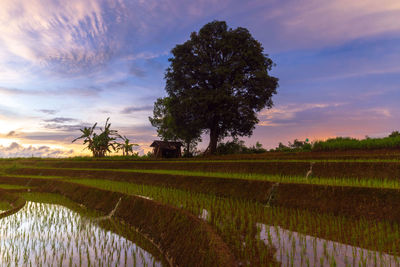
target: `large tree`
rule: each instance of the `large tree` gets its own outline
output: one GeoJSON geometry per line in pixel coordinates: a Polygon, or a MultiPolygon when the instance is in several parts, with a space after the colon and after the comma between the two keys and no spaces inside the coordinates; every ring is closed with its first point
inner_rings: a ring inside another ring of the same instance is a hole
{"type": "MultiPolygon", "coordinates": [[[[170,65],[165,74],[167,94],[170,102],[170,113],[173,118],[178,114],[172,110],[184,110],[199,130],[209,133],[210,141],[207,151],[215,154],[218,141],[229,135],[234,137],[241,136],[250,136],[258,122],[257,113],[265,108],[271,108],[273,104],[272,97],[278,86],[278,79],[268,74],[274,64],[267,54],[264,54],[262,45],[252,37],[248,30],[241,27],[234,29],[228,28],[226,22],[220,21],[214,21],[202,27],[198,33],[193,32],[188,41],[172,49],[173,56],[169,59],[170,65]],[[182,104],[183,108],[179,108],[182,104]]],[[[176,124],[180,123],[179,119],[175,119],[176,124]]]]}

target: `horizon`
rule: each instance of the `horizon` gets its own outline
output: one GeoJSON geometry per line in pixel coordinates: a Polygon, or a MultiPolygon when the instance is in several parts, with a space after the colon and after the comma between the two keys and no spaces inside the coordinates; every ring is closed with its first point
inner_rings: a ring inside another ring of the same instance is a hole
{"type": "MultiPolygon", "coordinates": [[[[189,39],[190,33],[198,30],[205,24],[214,20],[224,20],[230,28],[245,27],[263,46],[265,51],[276,65],[269,74],[279,78],[278,94],[272,97],[274,104],[272,109],[262,111],[258,114],[259,122],[251,138],[242,138],[249,147],[259,141],[267,149],[276,147],[280,141],[285,144],[295,139],[315,141],[340,136],[357,138],[372,137],[383,137],[400,128],[399,115],[400,85],[400,3],[394,0],[376,1],[351,1],[337,0],[322,4],[316,1],[306,0],[301,7],[294,1],[252,1],[245,3],[236,0],[216,1],[208,0],[192,2],[180,1],[143,1],[73,0],[66,2],[55,0],[12,1],[6,0],[0,4],[0,96],[3,101],[0,105],[0,157],[27,156],[59,157],[89,154],[81,144],[71,144],[72,140],[80,135],[79,129],[97,123],[101,127],[109,116],[112,127],[139,145],[137,152],[148,152],[151,141],[159,139],[147,117],[152,116],[153,104],[157,98],[165,96],[164,72],[167,67],[171,49],[189,39]]],[[[198,147],[205,150],[208,137],[198,147]]]]}

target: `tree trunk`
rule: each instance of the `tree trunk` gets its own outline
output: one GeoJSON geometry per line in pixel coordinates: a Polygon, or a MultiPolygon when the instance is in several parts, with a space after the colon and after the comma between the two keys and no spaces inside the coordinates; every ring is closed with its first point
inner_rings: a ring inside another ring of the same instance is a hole
{"type": "Polygon", "coordinates": [[[209,147],[207,149],[209,154],[215,154],[217,150],[218,136],[219,138],[218,133],[216,129],[210,129],[210,140],[209,147]]]}
{"type": "Polygon", "coordinates": [[[190,141],[187,141],[186,144],[186,151],[184,152],[185,156],[189,156],[190,150],[190,141]]]}

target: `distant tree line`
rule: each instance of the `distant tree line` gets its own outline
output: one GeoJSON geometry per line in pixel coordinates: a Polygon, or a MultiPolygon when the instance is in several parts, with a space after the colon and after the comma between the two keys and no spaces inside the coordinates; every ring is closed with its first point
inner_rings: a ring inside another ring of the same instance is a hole
{"type": "Polygon", "coordinates": [[[339,150],[378,149],[400,149],[400,131],[394,131],[386,137],[380,138],[371,138],[367,136],[365,139],[359,139],[348,137],[341,137],[331,138],[324,141],[316,141],[311,143],[307,141],[309,140],[301,141],[296,139],[292,142],[289,142],[287,146],[281,143],[274,149],[269,150],[272,151],[281,151],[285,152],[306,151],[328,151],[339,150]]]}
{"type": "Polygon", "coordinates": [[[246,147],[243,140],[239,140],[235,137],[232,141],[222,142],[218,144],[217,149],[217,154],[221,155],[230,154],[255,154],[264,153],[268,151],[261,146],[263,145],[258,142],[254,145],[250,147],[246,147]]]}

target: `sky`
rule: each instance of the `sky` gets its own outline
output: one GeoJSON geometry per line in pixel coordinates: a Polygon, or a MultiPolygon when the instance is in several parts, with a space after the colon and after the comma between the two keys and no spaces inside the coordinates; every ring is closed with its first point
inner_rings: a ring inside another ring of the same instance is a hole
{"type": "MultiPolygon", "coordinates": [[[[197,31],[205,24],[214,20],[225,20],[230,28],[245,27],[263,46],[265,51],[276,65],[269,74],[279,78],[278,94],[273,97],[274,108],[258,113],[259,122],[250,138],[243,138],[249,146],[259,141],[266,148],[275,148],[279,142],[286,143],[295,139],[321,140],[337,136],[348,136],[358,138],[387,136],[391,131],[400,129],[400,0],[332,0],[328,1],[314,0],[219,0],[67,0],[1,0],[0,8],[0,157],[34,156],[61,157],[88,154],[80,143],[70,143],[74,138],[79,136],[79,129],[97,122],[102,126],[108,116],[113,127],[139,146],[135,149],[141,153],[147,152],[152,141],[158,139],[156,131],[149,122],[155,100],[166,95],[164,73],[173,47],[188,40],[191,32],[197,31]]],[[[208,140],[206,136],[198,148],[205,148],[208,140]]]]}

